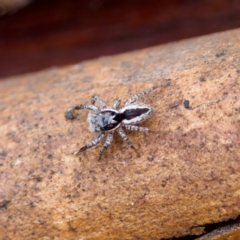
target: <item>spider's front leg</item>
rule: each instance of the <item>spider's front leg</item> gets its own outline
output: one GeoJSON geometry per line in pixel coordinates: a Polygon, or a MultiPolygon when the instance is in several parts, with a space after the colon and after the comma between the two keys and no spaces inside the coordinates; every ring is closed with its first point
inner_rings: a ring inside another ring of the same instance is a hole
{"type": "Polygon", "coordinates": [[[126,106],[134,102],[139,98],[149,93],[154,90],[154,89],[158,87],[157,85],[154,86],[145,90],[134,95],[128,100],[125,102],[124,106],[126,106]]]}
{"type": "Polygon", "coordinates": [[[105,149],[109,147],[108,146],[112,143],[113,137],[113,132],[108,132],[107,138],[104,144],[99,153],[98,160],[100,160],[102,154],[105,149]]]}
{"type": "Polygon", "coordinates": [[[76,110],[85,109],[91,110],[95,112],[99,112],[100,110],[99,108],[91,104],[81,104],[74,107],[70,108],[68,108],[68,109],[65,113],[65,117],[66,119],[70,119],[71,120],[76,118],[77,117],[76,110]]]}
{"type": "Polygon", "coordinates": [[[78,150],[79,151],[74,152],[74,155],[77,155],[81,152],[85,151],[85,150],[94,146],[100,142],[103,138],[105,135],[105,133],[102,133],[100,134],[93,140],[89,143],[78,150]]]}
{"type": "Polygon", "coordinates": [[[96,101],[100,106],[102,110],[103,109],[107,108],[107,107],[104,101],[97,95],[93,95],[92,98],[92,99],[91,103],[94,104],[95,104],[96,101]]]}
{"type": "Polygon", "coordinates": [[[112,109],[116,109],[115,110],[120,106],[121,102],[121,100],[119,99],[115,99],[113,104],[112,109]]]}

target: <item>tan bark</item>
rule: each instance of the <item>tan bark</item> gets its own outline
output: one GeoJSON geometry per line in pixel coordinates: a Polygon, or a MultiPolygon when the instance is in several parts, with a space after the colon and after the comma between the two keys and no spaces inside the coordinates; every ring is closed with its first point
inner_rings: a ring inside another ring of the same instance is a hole
{"type": "Polygon", "coordinates": [[[85,62],[61,69],[55,68],[37,73],[11,78],[0,82],[0,139],[0,235],[5,239],[154,239],[177,237],[192,234],[200,234],[204,232],[204,225],[235,218],[240,215],[240,47],[240,30],[234,30],[110,57],[105,57],[85,62]],[[74,121],[65,120],[64,114],[68,107],[81,103],[90,103],[92,94],[98,94],[111,106],[115,97],[124,101],[134,94],[156,84],[161,86],[140,100],[155,107],[155,114],[141,125],[160,132],[147,134],[128,131],[128,135],[138,150],[138,154],[134,152],[115,134],[114,142],[103,155],[101,161],[96,160],[102,143],[76,157],[73,153],[96,136],[89,132],[86,120],[88,110],[82,110],[74,121]],[[189,100],[189,109],[187,105],[185,100],[189,100]]]}

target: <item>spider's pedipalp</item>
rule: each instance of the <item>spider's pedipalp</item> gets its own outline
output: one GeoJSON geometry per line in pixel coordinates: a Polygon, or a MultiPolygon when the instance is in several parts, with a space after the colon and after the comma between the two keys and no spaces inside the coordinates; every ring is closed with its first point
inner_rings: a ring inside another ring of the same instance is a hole
{"type": "Polygon", "coordinates": [[[107,147],[108,149],[108,146],[112,143],[113,137],[113,132],[108,132],[107,138],[104,144],[99,153],[98,160],[100,160],[100,158],[103,152],[107,147]]]}
{"type": "Polygon", "coordinates": [[[134,102],[139,98],[149,93],[154,90],[154,89],[158,87],[157,85],[154,86],[145,90],[134,95],[128,100],[125,102],[124,106],[126,106],[134,102]]]}
{"type": "Polygon", "coordinates": [[[91,104],[92,103],[93,105],[96,101],[100,106],[102,110],[103,109],[107,108],[107,107],[104,101],[97,95],[93,95],[92,98],[91,104]]]}
{"type": "Polygon", "coordinates": [[[131,141],[127,136],[125,132],[123,130],[121,126],[119,129],[118,127],[118,131],[117,129],[118,133],[123,140],[127,142],[127,143],[131,148],[135,148],[134,147],[131,141]]]}
{"type": "Polygon", "coordinates": [[[91,104],[81,104],[76,106],[72,109],[75,110],[86,109],[91,110],[95,112],[99,112],[101,110],[99,108],[91,104]]]}
{"type": "Polygon", "coordinates": [[[124,125],[124,127],[128,130],[135,131],[146,132],[150,132],[151,130],[145,127],[142,127],[134,125],[124,125]]]}
{"type": "Polygon", "coordinates": [[[119,106],[121,104],[121,100],[117,99],[115,99],[113,104],[112,109],[115,109],[116,110],[119,106]]]}
{"type": "Polygon", "coordinates": [[[79,149],[78,151],[74,152],[74,155],[77,155],[81,152],[85,151],[85,150],[94,146],[100,142],[103,138],[105,135],[105,133],[100,133],[96,138],[89,143],[79,149]]]}
{"type": "Polygon", "coordinates": [[[77,116],[76,110],[84,109],[88,109],[93,111],[95,112],[99,112],[100,110],[99,108],[93,105],[89,104],[81,104],[79,105],[78,105],[74,107],[68,108],[66,112],[65,113],[65,118],[68,119],[72,120],[76,118],[77,116]]]}

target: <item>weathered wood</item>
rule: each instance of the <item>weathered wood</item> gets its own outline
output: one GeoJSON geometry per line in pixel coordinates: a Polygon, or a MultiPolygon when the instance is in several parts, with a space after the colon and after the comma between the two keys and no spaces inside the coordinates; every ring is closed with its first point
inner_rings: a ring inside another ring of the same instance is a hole
{"type": "Polygon", "coordinates": [[[240,81],[240,30],[234,30],[110,57],[105,57],[60,69],[53,69],[5,80],[0,83],[0,133],[1,137],[0,144],[0,234],[3,239],[53,239],[158,239],[203,233],[205,224],[214,223],[234,218],[240,215],[240,81]],[[97,161],[100,145],[83,153],[78,158],[72,153],[94,138],[94,134],[90,133],[86,124],[87,110],[80,111],[77,119],[73,121],[65,120],[64,114],[68,107],[81,103],[90,103],[90,99],[93,94],[98,94],[111,106],[115,98],[126,100],[132,95],[156,84],[161,86],[140,100],[155,107],[155,114],[141,125],[160,132],[146,134],[130,131],[128,135],[138,150],[138,154],[133,151],[116,135],[114,142],[103,155],[102,161],[97,161]]]}

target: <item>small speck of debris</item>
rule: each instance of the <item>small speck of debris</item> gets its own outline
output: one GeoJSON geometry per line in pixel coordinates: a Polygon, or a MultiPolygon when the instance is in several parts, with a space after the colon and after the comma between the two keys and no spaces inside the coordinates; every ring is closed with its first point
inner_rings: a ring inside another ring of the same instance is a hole
{"type": "Polygon", "coordinates": [[[51,159],[53,156],[53,154],[49,154],[48,157],[48,159],[51,159]]]}
{"type": "Polygon", "coordinates": [[[154,156],[150,155],[147,157],[148,161],[152,162],[154,160],[154,156]]]}
{"type": "Polygon", "coordinates": [[[55,94],[51,96],[51,99],[56,99],[57,98],[57,94],[56,96],[55,94]]]}
{"type": "Polygon", "coordinates": [[[225,53],[223,52],[219,52],[221,53],[217,53],[215,56],[218,58],[219,58],[225,55],[225,53]]]}
{"type": "Polygon", "coordinates": [[[198,79],[202,82],[206,81],[205,77],[203,76],[202,76],[198,79]]]}
{"type": "Polygon", "coordinates": [[[8,209],[7,208],[8,204],[12,201],[10,200],[2,200],[4,201],[0,202],[0,208],[8,209]]]}
{"type": "Polygon", "coordinates": [[[180,102],[176,102],[178,103],[174,103],[170,105],[170,108],[175,108],[179,106],[180,104],[180,102]]]}
{"type": "Polygon", "coordinates": [[[1,153],[0,151],[0,159],[5,160],[5,159],[7,155],[7,153],[4,149],[1,153]]]}
{"type": "Polygon", "coordinates": [[[6,134],[7,138],[13,138],[15,136],[15,132],[13,131],[10,132],[6,134]]]}
{"type": "Polygon", "coordinates": [[[36,179],[35,180],[38,182],[42,182],[43,178],[39,176],[38,176],[34,178],[36,179]]]}
{"type": "Polygon", "coordinates": [[[190,103],[189,100],[184,100],[184,106],[187,110],[188,109],[190,108],[190,104],[189,106],[190,103]]]}
{"type": "Polygon", "coordinates": [[[48,135],[49,140],[52,136],[50,135],[48,135]]]}

